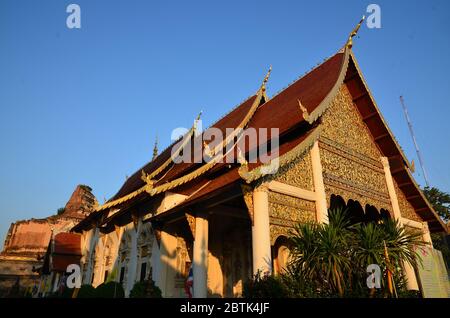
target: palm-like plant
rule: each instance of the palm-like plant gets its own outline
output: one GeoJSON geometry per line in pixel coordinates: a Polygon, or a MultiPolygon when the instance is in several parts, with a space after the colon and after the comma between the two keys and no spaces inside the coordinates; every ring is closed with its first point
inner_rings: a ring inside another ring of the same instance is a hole
{"type": "Polygon", "coordinates": [[[329,216],[329,224],[319,224],[313,223],[299,224],[295,227],[291,237],[292,247],[293,245],[291,267],[304,278],[327,284],[342,296],[344,293],[344,273],[348,272],[350,268],[350,261],[348,253],[348,243],[350,238],[348,230],[350,223],[343,209],[333,211],[329,216]]]}
{"type": "Polygon", "coordinates": [[[398,270],[404,261],[415,266],[417,257],[414,246],[422,245],[420,233],[409,232],[396,221],[388,219],[378,223],[356,224],[352,225],[347,210],[341,209],[329,210],[329,224],[306,223],[295,226],[290,238],[292,249],[290,267],[290,273],[314,282],[316,289],[322,292],[328,290],[328,294],[337,294],[341,297],[352,292],[359,291],[366,295],[367,290],[366,283],[366,269],[369,264],[378,264],[385,272],[389,271],[400,277],[398,270]],[[385,249],[386,249],[390,258],[386,258],[385,249]]]}

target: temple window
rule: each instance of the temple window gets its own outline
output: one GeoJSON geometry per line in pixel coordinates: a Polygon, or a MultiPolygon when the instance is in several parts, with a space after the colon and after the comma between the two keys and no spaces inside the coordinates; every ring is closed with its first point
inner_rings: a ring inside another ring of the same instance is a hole
{"type": "Polygon", "coordinates": [[[123,284],[124,280],[125,272],[125,266],[122,266],[120,270],[119,280],[120,284],[123,284]]]}
{"type": "Polygon", "coordinates": [[[146,277],[147,264],[148,263],[144,262],[141,264],[140,277],[140,281],[144,281],[146,277]]]}

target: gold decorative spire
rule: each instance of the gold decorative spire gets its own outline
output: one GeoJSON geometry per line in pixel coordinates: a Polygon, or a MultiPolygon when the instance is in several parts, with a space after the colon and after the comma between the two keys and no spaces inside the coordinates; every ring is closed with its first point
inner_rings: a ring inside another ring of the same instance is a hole
{"type": "Polygon", "coordinates": [[[197,130],[197,126],[198,122],[199,121],[202,114],[202,111],[200,111],[194,122],[193,128],[194,132],[197,130]]]}
{"type": "MultiPolygon", "coordinates": [[[[141,179],[145,182],[148,187],[152,188],[155,183],[158,180],[154,180],[154,178],[172,163],[172,156],[161,165],[155,170],[149,174],[147,174],[142,168],[141,173],[141,179]]],[[[175,152],[174,156],[178,156],[178,155],[188,143],[196,131],[198,122],[200,119],[202,112],[203,111],[201,111],[196,118],[192,127],[187,133],[179,139],[183,140],[181,144],[175,152]]]]}
{"type": "Polygon", "coordinates": [[[365,19],[365,18],[364,14],[361,19],[357,25],[352,31],[350,34],[346,44],[346,46],[348,49],[352,48],[353,45],[352,38],[356,36],[362,24],[365,19]]]}
{"type": "Polygon", "coordinates": [[[264,90],[265,90],[266,87],[265,86],[269,79],[271,73],[272,67],[273,66],[270,66],[268,71],[265,77],[264,78],[263,82],[261,86],[261,89],[264,90]]]}
{"type": "Polygon", "coordinates": [[[156,159],[156,158],[158,155],[158,136],[156,136],[153,150],[153,155],[152,160],[156,159]]]}

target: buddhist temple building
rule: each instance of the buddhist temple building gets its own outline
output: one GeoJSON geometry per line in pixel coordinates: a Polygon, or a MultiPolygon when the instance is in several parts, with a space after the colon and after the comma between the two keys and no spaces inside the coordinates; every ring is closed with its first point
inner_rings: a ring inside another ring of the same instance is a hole
{"type": "MultiPolygon", "coordinates": [[[[83,284],[100,285],[111,272],[117,272],[116,281],[122,282],[127,296],[136,281],[152,278],[162,291],[164,297],[186,297],[184,282],[192,265],[194,284],[194,297],[240,297],[244,282],[257,273],[277,273],[283,270],[289,254],[287,238],[294,224],[301,222],[328,222],[328,208],[339,205],[347,207],[352,214],[362,220],[375,221],[385,217],[397,219],[404,226],[421,231],[424,241],[431,243],[430,232],[445,232],[447,228],[426,199],[412,176],[412,167],[386,123],[364,78],[354,54],[350,37],[342,49],[274,96],[269,97],[266,92],[267,75],[255,93],[212,125],[226,137],[221,140],[213,140],[197,130],[195,124],[185,135],[128,178],[115,195],[76,225],[71,231],[81,235],[81,260],[83,284]],[[256,130],[267,129],[271,133],[258,135],[257,141],[241,152],[237,145],[251,128],[256,130]],[[188,153],[194,156],[208,154],[211,160],[176,162],[173,156],[188,153]],[[278,153],[268,162],[251,159],[252,153],[267,154],[278,153]],[[219,160],[231,154],[238,159],[233,162],[219,160]],[[277,143],[273,137],[272,130],[277,132],[277,143]]],[[[420,282],[413,268],[405,265],[409,289],[419,289],[420,282]]]]}
{"type": "Polygon", "coordinates": [[[41,219],[22,220],[11,224],[5,240],[3,250],[0,254],[0,296],[8,296],[9,290],[14,284],[18,283],[22,293],[29,287],[38,287],[40,280],[38,273],[44,262],[44,255],[45,255],[52,237],[61,232],[67,232],[92,212],[94,208],[97,204],[96,200],[89,187],[84,185],[78,185],[60,214],[41,219]]]}

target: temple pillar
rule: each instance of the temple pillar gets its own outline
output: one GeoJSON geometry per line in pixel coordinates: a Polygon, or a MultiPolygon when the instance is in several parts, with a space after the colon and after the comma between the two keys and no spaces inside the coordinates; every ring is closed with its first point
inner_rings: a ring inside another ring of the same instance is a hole
{"type": "Polygon", "coordinates": [[[96,241],[97,243],[98,237],[98,228],[96,227],[87,232],[86,235],[86,240],[85,242],[83,255],[87,256],[85,260],[86,260],[85,267],[85,273],[84,280],[83,284],[91,284],[92,280],[93,270],[93,263],[95,251],[94,252],[96,241]]]}
{"type": "Polygon", "coordinates": [[[112,240],[112,245],[111,247],[112,251],[111,255],[112,261],[111,273],[115,273],[114,281],[119,282],[120,270],[119,265],[120,267],[120,258],[119,251],[121,239],[123,231],[123,228],[119,227],[116,227],[115,231],[111,233],[110,233],[112,240]]]}
{"type": "Polygon", "coordinates": [[[162,297],[174,297],[174,273],[176,269],[176,260],[177,244],[177,240],[176,236],[170,234],[166,229],[161,229],[160,250],[160,268],[159,272],[158,285],[162,292],[162,297]]]}
{"type": "Polygon", "coordinates": [[[193,247],[193,298],[207,298],[207,281],[208,259],[208,219],[204,216],[198,216],[197,214],[195,221],[195,237],[193,247]]]}
{"type": "Polygon", "coordinates": [[[316,197],[316,221],[319,223],[328,223],[328,217],[327,202],[325,188],[324,184],[322,171],[323,171],[321,163],[319,146],[316,140],[310,152],[311,153],[312,169],[313,174],[314,190],[316,197]]]}
{"type": "Polygon", "coordinates": [[[125,290],[125,294],[128,298],[130,292],[134,285],[136,279],[137,265],[137,243],[139,232],[140,225],[140,221],[135,225],[133,221],[129,226],[130,240],[130,257],[129,261],[128,266],[127,285],[125,290]]]}
{"type": "Polygon", "coordinates": [[[94,259],[93,269],[92,267],[93,275],[92,286],[96,287],[102,283],[103,283],[103,273],[104,253],[105,247],[104,240],[104,236],[100,236],[100,232],[97,228],[97,239],[94,246],[94,250],[99,253],[95,253],[94,259]]]}
{"type": "Polygon", "coordinates": [[[268,199],[269,193],[267,186],[263,185],[254,189],[253,196],[253,202],[254,208],[253,215],[252,238],[253,268],[253,274],[255,275],[259,272],[263,274],[272,274],[271,246],[270,239],[269,201],[268,199]]]}
{"type": "Polygon", "coordinates": [[[431,248],[433,248],[433,243],[431,237],[431,236],[428,225],[427,221],[422,223],[423,234],[423,238],[424,242],[428,243],[431,248]]]}
{"type": "MultiPolygon", "coordinates": [[[[402,227],[404,226],[403,223],[397,195],[395,189],[394,183],[390,169],[389,161],[387,157],[381,157],[381,161],[384,169],[386,182],[391,203],[395,220],[397,220],[402,227]]],[[[411,264],[407,262],[403,262],[403,267],[405,275],[407,279],[407,290],[419,290],[419,288],[416,276],[414,269],[411,264]]]]}

